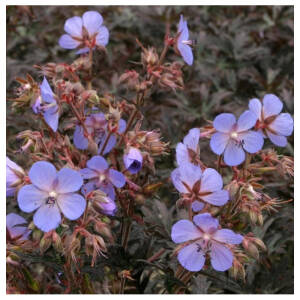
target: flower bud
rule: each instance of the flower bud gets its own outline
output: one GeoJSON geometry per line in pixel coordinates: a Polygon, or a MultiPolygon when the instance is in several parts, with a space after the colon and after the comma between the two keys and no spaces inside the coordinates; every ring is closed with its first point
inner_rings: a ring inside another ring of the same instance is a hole
{"type": "Polygon", "coordinates": [[[25,173],[25,172],[22,168],[12,161],[7,157],[6,158],[6,192],[7,196],[14,196],[17,189],[22,183],[24,179],[25,173]]]}
{"type": "Polygon", "coordinates": [[[123,155],[123,160],[125,167],[131,174],[135,174],[139,172],[142,167],[143,159],[143,157],[139,149],[132,147],[130,147],[130,148],[126,150],[124,156],[123,155]]]}
{"type": "Polygon", "coordinates": [[[52,235],[53,245],[53,246],[57,252],[62,253],[63,251],[63,247],[61,239],[59,235],[54,231],[52,235]]]}
{"type": "Polygon", "coordinates": [[[119,83],[123,83],[127,84],[127,86],[131,89],[135,89],[136,87],[139,83],[139,74],[134,70],[129,70],[127,71],[121,75],[119,79],[119,83]]]}
{"type": "Polygon", "coordinates": [[[147,65],[153,66],[157,64],[159,59],[156,49],[152,47],[151,47],[147,49],[143,48],[142,57],[142,62],[144,66],[149,66],[147,65]]]}
{"type": "Polygon", "coordinates": [[[44,235],[40,241],[39,247],[40,245],[40,250],[41,254],[42,254],[48,250],[52,243],[52,241],[50,237],[48,237],[45,233],[44,235]]]}

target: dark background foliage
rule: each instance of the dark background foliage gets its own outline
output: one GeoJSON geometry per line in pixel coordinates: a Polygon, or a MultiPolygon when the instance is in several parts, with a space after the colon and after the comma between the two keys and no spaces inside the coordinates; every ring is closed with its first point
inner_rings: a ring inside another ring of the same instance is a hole
{"type": "MultiPolygon", "coordinates": [[[[146,46],[154,46],[161,52],[167,20],[174,34],[181,13],[187,18],[191,38],[197,40],[194,49],[195,61],[192,67],[184,66],[185,89],[176,93],[172,91],[155,91],[144,107],[144,128],[151,129],[160,128],[165,141],[170,141],[172,151],[170,155],[157,160],[157,177],[166,182],[174,166],[174,148],[191,127],[206,125],[206,120],[212,120],[218,113],[231,112],[238,115],[247,108],[249,99],[256,97],[260,98],[266,93],[275,93],[284,103],[284,110],[293,114],[294,58],[294,9],[290,6],[157,6],[96,6],[42,6],[26,7],[7,6],[7,85],[8,97],[13,97],[16,86],[15,76],[23,77],[29,72],[37,81],[42,79],[32,65],[50,62],[72,62],[76,56],[74,52],[62,49],[58,46],[58,38],[64,33],[63,26],[66,19],[75,15],[81,15],[87,10],[97,10],[101,13],[110,32],[110,39],[107,49],[107,57],[96,54],[96,61],[94,85],[97,89],[99,95],[109,91],[119,97],[123,96],[130,97],[117,83],[118,77],[127,69],[141,70],[140,61],[140,49],[135,41],[136,37],[146,46]]],[[[209,276],[200,275],[193,279],[189,293],[293,293],[293,204],[288,204],[277,212],[265,216],[264,228],[251,228],[265,241],[269,251],[261,255],[260,261],[247,266],[247,283],[234,283],[223,274],[213,273],[217,280],[209,276]]],[[[146,221],[157,225],[160,229],[160,234],[156,234],[155,229],[141,233],[139,227],[135,226],[129,245],[129,252],[125,256],[123,262],[118,259],[115,263],[131,264],[136,270],[136,276],[140,281],[137,289],[142,293],[154,293],[163,280],[168,285],[172,285],[172,278],[168,276],[167,264],[159,266],[166,272],[151,272],[151,280],[148,272],[152,268],[138,261],[144,250],[158,249],[162,246],[172,249],[169,235],[171,226],[177,218],[175,212],[174,204],[178,196],[171,184],[167,183],[156,196],[160,201],[151,199],[140,209],[146,221]]],[[[8,152],[19,164],[26,165],[26,157],[11,155],[17,148],[14,135],[23,129],[36,128],[29,110],[17,117],[12,114],[9,105],[7,111],[7,144],[8,152]]],[[[272,183],[267,180],[266,187],[272,196],[287,200],[293,198],[293,184],[283,180],[276,174],[272,174],[272,183]]],[[[207,141],[201,141],[201,158],[207,165],[214,167],[215,156],[210,152],[207,141]]],[[[289,137],[289,147],[276,149],[279,153],[293,155],[293,137],[289,137]]],[[[171,49],[167,57],[170,62],[179,59],[171,49]]],[[[178,263],[173,259],[172,264],[178,263]]]]}

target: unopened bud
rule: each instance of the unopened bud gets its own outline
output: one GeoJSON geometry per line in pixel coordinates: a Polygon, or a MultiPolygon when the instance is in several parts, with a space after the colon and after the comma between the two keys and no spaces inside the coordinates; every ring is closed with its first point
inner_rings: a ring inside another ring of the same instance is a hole
{"type": "Polygon", "coordinates": [[[40,241],[40,251],[42,255],[45,251],[47,251],[48,250],[52,243],[51,238],[47,237],[45,237],[45,234],[40,241]]]}
{"type": "Polygon", "coordinates": [[[157,64],[159,58],[157,52],[155,48],[152,47],[147,49],[144,48],[142,54],[142,62],[144,66],[149,66],[147,65],[153,66],[157,64]]]}
{"type": "Polygon", "coordinates": [[[63,251],[63,247],[61,239],[59,235],[54,231],[52,235],[53,243],[54,241],[53,245],[56,251],[60,253],[64,252],[63,251]]]}

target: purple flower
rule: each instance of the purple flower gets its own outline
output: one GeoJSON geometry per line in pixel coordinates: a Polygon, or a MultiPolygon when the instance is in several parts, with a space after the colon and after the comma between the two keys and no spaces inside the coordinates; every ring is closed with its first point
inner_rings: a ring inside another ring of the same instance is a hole
{"type": "Polygon", "coordinates": [[[185,163],[188,162],[198,165],[197,160],[199,158],[200,152],[199,144],[200,134],[200,129],[198,128],[192,128],[194,129],[190,129],[189,133],[184,137],[183,143],[178,143],[176,147],[176,156],[177,164],[180,165],[185,163]]]}
{"type": "Polygon", "coordinates": [[[126,182],[124,175],[120,172],[113,169],[109,167],[105,159],[101,156],[93,156],[87,163],[87,168],[81,170],[80,173],[84,179],[88,179],[91,180],[82,187],[82,191],[85,195],[93,191],[99,189],[108,195],[110,199],[107,204],[103,203],[103,210],[110,211],[114,211],[116,207],[114,201],[115,197],[115,193],[114,186],[120,188],[124,186],[126,182]]]}
{"type": "Polygon", "coordinates": [[[229,199],[229,195],[228,191],[222,189],[223,185],[223,181],[221,176],[216,170],[209,168],[205,169],[202,174],[201,168],[190,163],[182,164],[171,173],[172,181],[175,187],[179,192],[183,194],[183,198],[191,201],[195,201],[192,204],[192,209],[195,211],[200,211],[204,206],[202,202],[205,202],[217,206],[221,206],[225,204],[229,199]]]}
{"type": "Polygon", "coordinates": [[[192,65],[193,63],[193,55],[192,50],[190,46],[192,42],[189,38],[189,33],[187,23],[188,22],[183,19],[183,14],[182,16],[181,14],[180,19],[178,26],[178,35],[176,47],[177,49],[180,53],[184,60],[188,65],[192,65]]]}
{"type": "Polygon", "coordinates": [[[143,157],[141,153],[137,148],[131,147],[130,147],[128,151],[124,154],[123,159],[125,167],[131,174],[135,174],[139,172],[142,167],[143,159],[143,157]]]}
{"type": "Polygon", "coordinates": [[[83,180],[79,172],[73,170],[68,168],[64,168],[57,172],[55,168],[51,163],[44,161],[40,161],[33,164],[29,172],[29,177],[32,183],[21,188],[18,194],[18,203],[21,210],[30,213],[37,209],[33,219],[35,225],[45,233],[58,227],[61,222],[61,213],[70,220],[77,220],[83,213],[86,206],[86,202],[84,198],[75,192],[79,190],[83,183],[83,180]]]}
{"type": "MultiPolygon", "coordinates": [[[[96,114],[92,114],[86,118],[85,123],[88,132],[92,137],[97,144],[99,148],[97,153],[100,153],[108,135],[107,128],[107,121],[103,113],[98,113],[96,114]]],[[[73,141],[76,148],[83,150],[88,148],[89,143],[87,137],[85,137],[83,127],[77,124],[74,134],[73,141]]],[[[113,133],[109,139],[103,152],[103,155],[109,153],[116,143],[116,137],[113,133]]],[[[119,123],[119,127],[118,131],[120,134],[124,132],[126,127],[126,121],[120,118],[119,123]]]]}
{"type": "Polygon", "coordinates": [[[55,132],[57,131],[58,125],[59,113],[59,109],[56,101],[54,97],[53,92],[45,76],[42,83],[42,85],[40,85],[40,89],[42,98],[38,97],[32,106],[34,113],[42,113],[44,119],[51,129],[55,132]]]}
{"type": "Polygon", "coordinates": [[[186,269],[193,272],[200,271],[203,267],[205,262],[205,258],[207,254],[210,256],[212,267],[218,271],[226,271],[232,266],[233,260],[233,256],[232,251],[228,248],[226,244],[239,244],[243,241],[243,237],[239,234],[234,233],[232,230],[226,229],[218,229],[219,225],[218,220],[214,218],[208,213],[195,215],[192,222],[188,220],[181,220],[173,225],[171,235],[173,242],[178,243],[185,243],[183,248],[178,252],[178,259],[181,265],[186,269]]]}
{"type": "Polygon", "coordinates": [[[24,218],[14,213],[8,213],[10,214],[6,215],[6,227],[10,237],[12,239],[18,238],[20,240],[27,240],[29,235],[31,232],[31,230],[28,230],[26,226],[24,225],[28,223],[27,222],[24,218]]]}
{"type": "Polygon", "coordinates": [[[255,124],[257,120],[257,118],[253,112],[247,110],[241,115],[237,122],[234,115],[229,113],[223,113],[217,116],[214,121],[213,124],[217,132],[211,136],[210,145],[213,152],[220,156],[224,151],[224,160],[227,165],[234,166],[241,164],[245,159],[245,152],[254,153],[262,149],[264,141],[262,135],[258,132],[250,130],[255,124]]]}
{"type": "Polygon", "coordinates": [[[96,46],[105,47],[108,43],[109,37],[109,33],[107,28],[102,25],[103,21],[101,14],[96,11],[89,11],[84,13],[82,17],[75,16],[66,20],[64,27],[64,29],[67,34],[62,35],[59,40],[59,44],[62,48],[69,49],[80,49],[75,53],[79,54],[88,52],[96,46]]]}
{"type": "Polygon", "coordinates": [[[16,191],[16,186],[20,184],[21,183],[21,179],[25,174],[23,169],[7,157],[6,158],[6,194],[9,198],[9,196],[14,196],[16,191]]]}
{"type": "Polygon", "coordinates": [[[258,119],[258,121],[255,127],[265,138],[269,137],[272,142],[276,145],[282,147],[287,146],[287,140],[286,136],[290,136],[293,131],[293,119],[289,113],[279,113],[282,111],[283,105],[279,98],[272,94],[266,94],[263,99],[263,106],[257,98],[250,100],[249,105],[249,109],[255,114],[258,119]]]}

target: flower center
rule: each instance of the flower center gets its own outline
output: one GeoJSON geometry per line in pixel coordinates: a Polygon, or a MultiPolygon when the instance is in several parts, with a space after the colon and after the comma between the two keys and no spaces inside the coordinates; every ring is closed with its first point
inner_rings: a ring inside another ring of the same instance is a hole
{"type": "Polygon", "coordinates": [[[238,137],[238,133],[234,131],[235,132],[232,132],[230,136],[232,137],[230,138],[237,139],[238,137]]]}
{"type": "Polygon", "coordinates": [[[55,191],[51,191],[50,193],[49,191],[49,197],[56,198],[57,197],[57,193],[55,191]]]}
{"type": "Polygon", "coordinates": [[[54,205],[56,201],[56,199],[58,195],[55,191],[50,191],[48,195],[49,195],[47,199],[46,200],[46,204],[48,204],[50,206],[54,206],[54,205]]]}
{"type": "Polygon", "coordinates": [[[106,177],[105,174],[100,174],[99,178],[99,182],[101,182],[105,181],[106,177]]]}
{"type": "Polygon", "coordinates": [[[211,238],[209,234],[205,233],[204,232],[203,239],[206,241],[210,240],[210,238],[211,238]]]}

